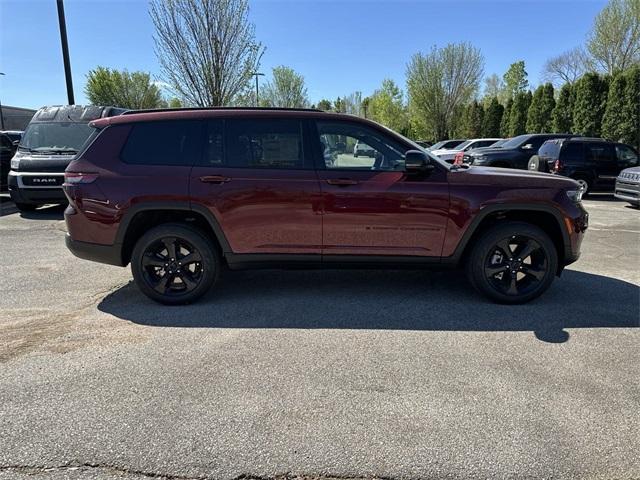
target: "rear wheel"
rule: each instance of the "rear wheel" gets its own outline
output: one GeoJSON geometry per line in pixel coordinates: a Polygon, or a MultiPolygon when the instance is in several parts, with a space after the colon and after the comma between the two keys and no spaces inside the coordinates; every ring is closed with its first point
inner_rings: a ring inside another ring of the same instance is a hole
{"type": "Polygon", "coordinates": [[[150,298],[160,303],[173,305],[191,303],[206,293],[217,280],[220,269],[219,255],[209,239],[197,229],[181,224],[164,224],[150,230],[139,239],[134,248],[131,263],[132,272],[135,280],[141,291],[150,298]]]}
{"type": "Polygon", "coordinates": [[[510,222],[492,228],[485,232],[473,248],[466,265],[468,276],[473,286],[480,292],[496,302],[510,304],[525,303],[537,297],[547,290],[553,281],[557,271],[558,257],[554,244],[544,231],[533,225],[517,222],[510,222]]]}
{"type": "Polygon", "coordinates": [[[587,178],[581,177],[576,177],[574,178],[573,178],[579,185],[583,192],[583,196],[585,196],[590,192],[591,188],[591,183],[587,178]]]}

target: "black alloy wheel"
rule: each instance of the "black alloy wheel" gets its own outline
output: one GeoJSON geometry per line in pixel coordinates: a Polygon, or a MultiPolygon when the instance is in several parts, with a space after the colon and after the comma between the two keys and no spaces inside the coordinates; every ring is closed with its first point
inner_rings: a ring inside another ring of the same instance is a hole
{"type": "Polygon", "coordinates": [[[518,222],[508,222],[501,225],[496,225],[485,232],[474,246],[467,261],[467,272],[472,285],[480,292],[497,302],[513,304],[527,302],[542,294],[552,283],[558,269],[558,256],[555,245],[544,231],[534,225],[518,222]]]}
{"type": "Polygon", "coordinates": [[[210,240],[198,230],[187,225],[167,224],[155,228],[146,233],[136,244],[132,257],[132,270],[135,280],[142,292],[156,301],[167,304],[182,304],[194,301],[206,292],[216,280],[219,274],[220,264],[217,253],[210,240]]]}

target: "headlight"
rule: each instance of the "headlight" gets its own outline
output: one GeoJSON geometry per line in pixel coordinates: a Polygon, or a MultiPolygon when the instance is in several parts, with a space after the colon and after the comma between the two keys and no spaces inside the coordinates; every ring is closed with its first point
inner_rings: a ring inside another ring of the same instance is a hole
{"type": "Polygon", "coordinates": [[[582,198],[583,192],[582,188],[577,190],[570,190],[566,191],[567,196],[575,203],[579,203],[582,198]]]}
{"type": "Polygon", "coordinates": [[[16,158],[12,158],[10,164],[10,168],[14,170],[18,170],[19,168],[19,166],[20,160],[16,158]]]}

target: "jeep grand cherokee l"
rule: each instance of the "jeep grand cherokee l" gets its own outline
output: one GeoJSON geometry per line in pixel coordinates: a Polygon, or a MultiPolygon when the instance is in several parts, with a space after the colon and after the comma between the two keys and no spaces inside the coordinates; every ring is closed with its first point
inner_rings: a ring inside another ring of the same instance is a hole
{"type": "Polygon", "coordinates": [[[406,138],[368,120],[313,110],[245,109],[217,108],[150,111],[95,120],[89,145],[66,169],[64,188],[70,203],[65,212],[68,248],[78,257],[121,266],[131,263],[133,276],[142,293],[159,302],[173,304],[192,302],[211,288],[224,265],[232,269],[274,267],[436,267],[464,265],[474,287],[497,302],[520,303],[533,299],[546,290],[565,265],[577,260],[588,217],[580,202],[580,190],[574,180],[543,173],[450,165],[432,156],[406,138]],[[375,156],[355,161],[350,148],[334,152],[335,160],[326,162],[327,145],[354,144],[357,140],[374,148],[375,156]]]}

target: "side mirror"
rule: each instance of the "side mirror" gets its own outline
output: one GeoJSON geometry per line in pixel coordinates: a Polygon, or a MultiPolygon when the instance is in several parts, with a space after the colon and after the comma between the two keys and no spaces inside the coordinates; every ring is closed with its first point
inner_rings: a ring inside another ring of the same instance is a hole
{"type": "Polygon", "coordinates": [[[407,173],[412,174],[416,174],[430,172],[435,168],[431,161],[430,157],[426,153],[422,151],[416,150],[410,150],[405,153],[405,169],[407,173]]]}
{"type": "Polygon", "coordinates": [[[12,142],[13,146],[17,147],[19,145],[20,141],[21,140],[16,140],[12,142]]]}
{"type": "Polygon", "coordinates": [[[531,150],[533,149],[533,145],[531,144],[526,144],[520,148],[522,148],[522,150],[531,150]]]}

